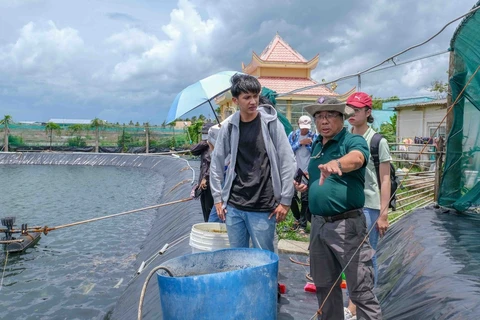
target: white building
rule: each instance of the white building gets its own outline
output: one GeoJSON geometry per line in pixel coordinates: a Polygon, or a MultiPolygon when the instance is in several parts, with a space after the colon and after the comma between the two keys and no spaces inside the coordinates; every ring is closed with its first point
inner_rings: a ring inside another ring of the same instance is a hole
{"type": "Polygon", "coordinates": [[[440,125],[446,114],[447,107],[447,103],[446,99],[429,101],[395,106],[394,108],[397,112],[397,122],[396,133],[398,141],[402,141],[407,138],[412,139],[416,137],[422,137],[422,138],[443,136],[445,139],[446,127],[446,123],[444,122],[440,125]],[[438,129],[436,133],[435,132],[438,126],[438,129]]]}
{"type": "Polygon", "coordinates": [[[55,123],[61,125],[69,125],[78,124],[87,125],[91,124],[91,121],[93,120],[79,119],[54,119],[56,118],[48,120],[48,122],[50,122],[55,123]]]}

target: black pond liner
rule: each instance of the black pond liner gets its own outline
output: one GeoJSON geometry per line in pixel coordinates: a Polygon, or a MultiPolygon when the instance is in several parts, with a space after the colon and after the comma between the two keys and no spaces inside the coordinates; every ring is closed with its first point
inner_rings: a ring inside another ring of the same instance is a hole
{"type": "MultiPolygon", "coordinates": [[[[416,210],[392,226],[378,246],[379,278],[376,293],[380,301],[385,319],[419,319],[423,320],[438,319],[480,319],[480,213],[459,214],[439,212],[432,208],[416,210]]],[[[146,277],[152,268],[169,259],[192,252],[187,240],[192,225],[203,221],[199,201],[190,201],[159,209],[157,218],[138,255],[132,270],[132,279],[112,310],[107,315],[107,319],[136,319],[140,292],[146,277]],[[138,277],[134,277],[135,272],[142,262],[148,259],[165,245],[183,237],[183,241],[170,248],[143,271],[138,277]]],[[[195,177],[185,161],[169,157],[108,154],[4,153],[0,153],[0,164],[59,165],[95,165],[140,167],[160,171],[165,174],[166,182],[162,194],[162,203],[188,197],[192,184],[184,182],[195,177]]],[[[314,294],[304,292],[305,274],[309,268],[288,262],[289,255],[281,254],[279,266],[280,271],[279,280],[287,285],[287,293],[283,295],[278,305],[278,319],[310,319],[318,307],[314,294]]],[[[161,319],[158,286],[155,279],[149,283],[145,298],[143,319],[161,319]]],[[[198,168],[198,162],[191,162],[192,166],[198,168]]]]}
{"type": "Polygon", "coordinates": [[[378,250],[379,276],[378,287],[376,292],[382,307],[384,319],[420,319],[424,320],[437,319],[480,319],[480,215],[475,213],[464,214],[446,213],[432,208],[418,209],[394,225],[379,244],[378,250]]]}
{"type": "MultiPolygon", "coordinates": [[[[162,156],[148,155],[119,154],[57,153],[27,153],[0,153],[0,165],[65,165],[100,166],[133,167],[156,171],[165,177],[162,187],[160,204],[191,197],[190,193],[192,186],[192,179],[198,179],[199,161],[193,161],[189,163],[183,159],[167,155],[162,156]]],[[[142,286],[146,277],[152,268],[160,264],[163,259],[167,259],[192,252],[187,238],[177,245],[170,248],[161,256],[145,269],[140,276],[135,277],[136,271],[142,262],[146,260],[161,249],[164,245],[189,234],[193,224],[203,222],[203,217],[199,200],[190,201],[164,207],[157,208],[157,216],[152,224],[151,229],[140,249],[135,262],[132,266],[130,282],[112,310],[105,310],[106,318],[119,319],[136,319],[139,298],[142,286]]],[[[146,295],[144,311],[145,319],[159,319],[159,309],[158,285],[152,280],[146,295]]]]}

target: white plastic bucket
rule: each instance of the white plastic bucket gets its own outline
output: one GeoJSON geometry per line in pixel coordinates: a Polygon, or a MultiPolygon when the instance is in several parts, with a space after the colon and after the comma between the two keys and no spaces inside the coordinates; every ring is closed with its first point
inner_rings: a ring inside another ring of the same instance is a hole
{"type": "Polygon", "coordinates": [[[189,244],[192,248],[192,253],[203,252],[208,252],[216,250],[228,248],[230,247],[227,232],[226,225],[223,223],[200,223],[192,226],[189,244]]]}

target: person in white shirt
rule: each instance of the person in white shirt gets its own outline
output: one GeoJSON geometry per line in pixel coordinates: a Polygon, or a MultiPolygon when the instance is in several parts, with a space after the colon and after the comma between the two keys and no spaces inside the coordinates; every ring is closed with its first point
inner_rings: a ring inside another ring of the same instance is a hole
{"type": "MultiPolygon", "coordinates": [[[[312,143],[317,136],[314,131],[311,130],[312,120],[309,115],[304,115],[299,118],[298,123],[299,128],[296,130],[291,132],[288,137],[290,144],[295,155],[297,166],[297,170],[300,169],[308,176],[308,165],[310,160],[312,143]]],[[[307,226],[307,221],[311,220],[310,215],[311,217],[308,207],[308,193],[306,192],[301,193],[301,206],[299,209],[298,201],[299,201],[297,193],[292,200],[291,210],[296,220],[294,225],[294,229],[298,229],[300,232],[304,232],[307,226]]]]}

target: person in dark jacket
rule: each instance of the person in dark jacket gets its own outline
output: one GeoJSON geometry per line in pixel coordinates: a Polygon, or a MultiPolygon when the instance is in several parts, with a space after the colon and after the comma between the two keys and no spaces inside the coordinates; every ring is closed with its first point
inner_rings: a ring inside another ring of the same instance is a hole
{"type": "Polygon", "coordinates": [[[212,124],[213,123],[206,123],[202,128],[202,139],[199,143],[192,146],[190,150],[193,156],[200,156],[200,172],[198,180],[198,184],[195,191],[195,197],[200,197],[200,199],[204,221],[208,223],[209,216],[213,206],[213,199],[211,191],[209,184],[210,166],[211,158],[211,152],[207,140],[208,131],[212,124]]]}

